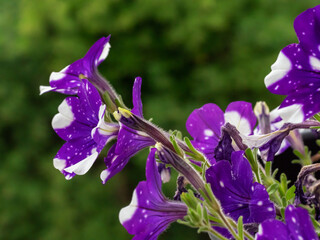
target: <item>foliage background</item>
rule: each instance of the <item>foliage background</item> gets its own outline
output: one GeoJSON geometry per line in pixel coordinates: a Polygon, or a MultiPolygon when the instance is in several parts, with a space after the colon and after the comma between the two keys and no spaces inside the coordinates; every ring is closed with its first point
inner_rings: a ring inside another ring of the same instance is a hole
{"type": "MultiPolygon", "coordinates": [[[[0,239],[79,239],[129,239],[130,235],[123,229],[118,220],[118,211],[130,202],[132,191],[139,181],[144,179],[145,152],[134,158],[123,171],[105,185],[100,184],[99,174],[105,168],[101,158],[87,174],[66,182],[52,164],[52,159],[63,143],[51,128],[50,122],[64,96],[52,93],[39,97],[39,85],[47,85],[50,72],[59,70],[84,55],[88,48],[100,37],[112,34],[111,43],[112,47],[109,56],[99,69],[111,82],[129,105],[131,101],[131,89],[134,77],[141,76],[144,80],[142,91],[145,116],[166,129],[180,129],[186,135],[184,124],[191,111],[209,102],[217,103],[224,110],[230,101],[239,100],[255,102],[262,99],[267,101],[271,107],[277,106],[283,97],[271,95],[265,88],[263,81],[278,53],[284,46],[297,41],[292,25],[296,15],[316,4],[311,0],[231,0],[227,1],[209,0],[186,1],[176,0],[141,0],[131,1],[109,0],[0,0],[0,72],[1,80],[0,95],[0,130],[1,134],[0,145],[1,160],[0,175],[0,239]]],[[[195,230],[174,223],[159,239],[209,239],[205,234],[198,235],[195,230]]],[[[169,195],[174,192],[174,180],[164,188],[169,195]]]]}

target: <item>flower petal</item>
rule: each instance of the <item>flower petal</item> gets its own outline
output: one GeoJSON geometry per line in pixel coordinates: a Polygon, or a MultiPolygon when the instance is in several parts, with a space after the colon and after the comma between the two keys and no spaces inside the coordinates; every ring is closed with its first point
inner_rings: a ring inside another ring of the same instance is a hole
{"type": "Polygon", "coordinates": [[[287,229],[286,225],[282,222],[278,220],[266,220],[259,226],[259,230],[256,236],[256,240],[276,240],[274,239],[281,240],[288,240],[291,238],[288,238],[289,234],[289,232],[287,229]]]}
{"type": "Polygon", "coordinates": [[[54,72],[51,74],[49,79],[50,87],[40,87],[40,94],[50,91],[60,92],[60,93],[73,95],[78,93],[78,89],[81,85],[81,81],[84,79],[89,79],[95,84],[100,87],[103,85],[104,86],[103,90],[109,90],[114,93],[107,82],[98,74],[97,68],[100,63],[107,57],[110,47],[109,41],[111,36],[100,38],[89,50],[84,57],[67,66],[59,72],[54,72]]]}
{"type": "Polygon", "coordinates": [[[157,167],[155,159],[155,153],[156,149],[153,148],[150,153],[147,160],[146,173],[147,180],[139,183],[133,194],[132,200],[129,206],[122,209],[119,214],[119,219],[121,223],[127,230],[131,234],[136,236],[132,239],[140,240],[155,239],[168,227],[170,223],[183,218],[187,213],[187,208],[184,204],[180,202],[167,200],[163,195],[161,189],[161,179],[157,167]]]}
{"type": "Polygon", "coordinates": [[[90,137],[86,138],[78,138],[74,140],[70,140],[63,145],[56,155],[54,159],[54,166],[63,173],[66,177],[68,179],[72,178],[75,174],[82,175],[86,173],[90,168],[96,159],[98,155],[96,144],[90,137]]]}
{"type": "Polygon", "coordinates": [[[237,128],[238,131],[243,134],[248,135],[252,134],[255,125],[257,120],[254,113],[252,108],[252,104],[247,102],[241,101],[237,101],[229,104],[226,110],[224,115],[225,119],[225,122],[229,122],[230,123],[237,128]]]}
{"type": "Polygon", "coordinates": [[[148,137],[140,135],[138,131],[134,130],[122,125],[118,134],[117,143],[111,147],[106,158],[105,157],[105,162],[107,169],[102,172],[100,176],[103,183],[105,183],[112,177],[123,169],[130,159],[134,155],[144,148],[155,144],[154,140],[148,137]]]}
{"type": "Polygon", "coordinates": [[[310,217],[307,210],[298,207],[296,208],[291,205],[289,205],[286,209],[285,214],[285,218],[287,226],[292,236],[294,236],[294,239],[307,239],[314,240],[318,239],[317,235],[314,230],[310,217]]]}
{"type": "Polygon", "coordinates": [[[132,95],[133,101],[133,108],[131,111],[131,112],[140,117],[143,117],[143,108],[141,98],[141,87],[142,81],[141,77],[137,77],[134,82],[132,95]]]}

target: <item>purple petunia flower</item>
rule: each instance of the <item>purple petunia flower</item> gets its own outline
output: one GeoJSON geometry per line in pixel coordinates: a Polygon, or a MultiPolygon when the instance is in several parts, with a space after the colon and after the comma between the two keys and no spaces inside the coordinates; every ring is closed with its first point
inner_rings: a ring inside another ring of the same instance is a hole
{"type": "Polygon", "coordinates": [[[107,123],[104,121],[105,107],[102,103],[99,93],[91,83],[84,79],[78,89],[78,97],[68,97],[58,106],[59,113],[55,115],[52,121],[52,126],[56,133],[66,142],[57,153],[54,159],[54,166],[58,169],[65,175],[66,179],[71,179],[75,174],[82,175],[89,170],[103,148],[110,140],[116,138],[118,133],[119,125],[114,123],[107,123]]]}
{"type": "MultiPolygon", "coordinates": [[[[151,138],[144,132],[132,129],[120,123],[120,128],[117,141],[110,149],[106,158],[105,159],[105,163],[107,167],[101,174],[100,177],[103,183],[105,183],[116,174],[122,170],[128,162],[132,156],[133,156],[141,150],[145,148],[155,144],[155,141],[151,138]]],[[[130,111],[138,116],[143,117],[142,113],[141,90],[142,79],[138,76],[135,80],[133,88],[133,109],[130,111]]]]}
{"type": "Polygon", "coordinates": [[[119,219],[121,223],[127,230],[131,234],[135,235],[133,239],[138,240],[152,240],[157,238],[169,225],[171,223],[179,219],[183,219],[183,217],[187,215],[187,208],[185,204],[178,201],[167,200],[162,193],[161,186],[162,188],[161,180],[155,160],[155,156],[156,148],[151,149],[151,150],[147,160],[146,169],[146,181],[140,182],[134,191],[130,205],[122,209],[119,214],[119,219]]]}
{"type": "Polygon", "coordinates": [[[217,162],[206,171],[206,176],[207,182],[211,184],[212,190],[215,196],[219,199],[224,212],[234,219],[237,220],[239,216],[243,216],[243,223],[251,223],[253,222],[260,223],[267,219],[275,218],[275,209],[273,203],[269,200],[269,196],[264,186],[258,183],[253,183],[253,176],[250,164],[249,164],[248,160],[243,157],[243,151],[237,151],[232,153],[231,158],[231,162],[224,160],[217,162]]]}
{"type": "Polygon", "coordinates": [[[280,106],[280,115],[285,122],[299,123],[319,112],[320,112],[320,105],[318,104],[320,99],[320,37],[319,33],[320,27],[320,6],[316,6],[315,8],[309,9],[301,14],[295,19],[294,26],[300,44],[292,44],[282,49],[275,63],[271,67],[271,73],[265,77],[265,84],[269,91],[273,93],[287,96],[280,106]]]}
{"type": "Polygon", "coordinates": [[[51,91],[59,92],[65,94],[69,94],[73,95],[78,93],[78,90],[81,85],[81,79],[87,79],[93,84],[102,92],[108,91],[110,96],[113,101],[116,97],[116,93],[111,86],[98,72],[97,67],[104,61],[107,56],[109,52],[110,46],[109,41],[111,36],[100,38],[89,50],[84,57],[67,66],[59,72],[53,72],[50,76],[49,82],[51,86],[40,86],[40,94],[42,94],[51,91]]]}
{"type": "Polygon", "coordinates": [[[192,143],[198,150],[204,153],[211,163],[215,163],[215,157],[214,150],[218,144],[221,136],[221,127],[226,123],[230,123],[236,127],[239,132],[245,135],[251,135],[254,127],[256,123],[256,118],[253,112],[251,103],[240,101],[229,103],[225,113],[216,105],[212,103],[207,104],[198,109],[197,109],[192,112],[187,120],[186,125],[187,130],[194,139],[192,143]]]}
{"type": "Polygon", "coordinates": [[[314,229],[307,210],[300,208],[296,208],[289,204],[285,211],[285,216],[286,224],[278,220],[273,219],[264,221],[259,227],[259,231],[256,236],[256,240],[276,240],[274,239],[281,240],[317,240],[318,237],[314,229]]]}

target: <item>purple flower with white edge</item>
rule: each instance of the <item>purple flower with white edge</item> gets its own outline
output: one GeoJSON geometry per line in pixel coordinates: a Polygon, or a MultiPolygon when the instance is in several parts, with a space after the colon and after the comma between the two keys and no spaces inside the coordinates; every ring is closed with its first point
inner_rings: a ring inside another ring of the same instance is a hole
{"type": "Polygon", "coordinates": [[[188,118],[186,123],[186,127],[188,131],[193,138],[192,144],[200,151],[204,153],[211,163],[215,163],[215,157],[214,150],[218,144],[221,136],[221,127],[226,123],[230,123],[236,127],[238,131],[245,135],[251,135],[254,127],[256,123],[256,118],[253,112],[251,103],[240,101],[229,103],[225,113],[216,105],[212,103],[206,104],[200,108],[193,111],[188,118]]]}
{"type": "Polygon", "coordinates": [[[253,176],[251,167],[248,161],[243,155],[244,151],[237,151],[232,153],[231,162],[224,160],[217,162],[206,171],[206,176],[207,182],[211,184],[211,187],[214,194],[220,202],[225,213],[234,219],[237,220],[239,216],[243,216],[243,223],[251,223],[253,222],[260,223],[267,219],[271,219],[275,218],[275,211],[274,204],[269,200],[269,196],[264,186],[258,183],[253,183],[253,176]]]}
{"type": "Polygon", "coordinates": [[[256,240],[314,240],[318,240],[318,237],[315,231],[309,215],[307,210],[299,207],[295,208],[294,206],[290,205],[285,209],[285,216],[286,224],[280,221],[275,219],[265,221],[259,226],[259,230],[256,236],[256,240]]]}
{"type": "Polygon", "coordinates": [[[84,57],[67,66],[59,72],[53,72],[50,76],[49,82],[51,86],[40,86],[40,94],[42,94],[51,91],[59,92],[60,93],[74,95],[78,93],[78,90],[81,85],[81,79],[87,79],[93,84],[102,92],[107,91],[112,99],[116,99],[116,94],[111,86],[98,72],[97,67],[104,61],[107,56],[109,52],[110,46],[109,41],[111,36],[100,38],[89,50],[84,57]]]}
{"type": "Polygon", "coordinates": [[[122,209],[119,214],[119,220],[129,233],[135,235],[133,239],[138,240],[148,240],[155,239],[168,227],[170,223],[174,222],[179,219],[183,219],[187,214],[187,206],[183,203],[178,201],[168,200],[163,194],[161,188],[162,187],[161,180],[155,160],[155,156],[156,148],[151,149],[151,150],[147,160],[146,169],[146,181],[140,182],[135,190],[134,190],[131,202],[128,206],[122,209]]]}
{"type": "Polygon", "coordinates": [[[65,175],[66,179],[70,179],[77,174],[78,175],[83,175],[89,170],[105,145],[111,140],[117,137],[119,125],[115,123],[108,123],[104,121],[105,107],[102,103],[100,96],[98,92],[90,82],[84,79],[78,89],[78,97],[74,96],[68,97],[62,102],[58,108],[59,113],[55,115],[52,121],[52,126],[56,133],[66,142],[57,153],[54,159],[54,167],[61,171],[65,175]]]}
{"type": "Polygon", "coordinates": [[[299,15],[294,22],[294,27],[300,44],[292,44],[282,49],[276,61],[271,67],[271,72],[265,77],[265,84],[269,91],[273,93],[287,96],[280,106],[279,110],[281,118],[286,122],[299,123],[311,117],[320,111],[320,106],[318,103],[320,100],[320,36],[318,33],[320,29],[320,6],[315,7],[307,10],[299,15]]]}
{"type": "MultiPolygon", "coordinates": [[[[130,158],[136,154],[141,150],[145,148],[155,144],[155,141],[151,138],[144,132],[132,129],[120,123],[120,129],[118,135],[117,142],[109,149],[107,157],[104,160],[107,168],[101,173],[100,177],[104,185],[112,177],[123,169],[130,159],[130,158]]],[[[130,111],[138,116],[143,117],[142,113],[141,90],[142,79],[138,76],[135,80],[133,88],[133,109],[130,111]]]]}

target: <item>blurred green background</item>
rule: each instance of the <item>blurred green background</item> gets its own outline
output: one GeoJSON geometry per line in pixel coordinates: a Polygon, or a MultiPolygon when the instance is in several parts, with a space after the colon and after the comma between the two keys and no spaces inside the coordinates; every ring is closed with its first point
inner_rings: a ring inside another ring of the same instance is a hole
{"type": "MultiPolygon", "coordinates": [[[[266,100],[272,108],[277,106],[283,97],[270,94],[265,88],[263,80],[280,51],[284,46],[297,41],[292,25],[296,15],[316,4],[311,0],[231,0],[227,1],[209,0],[185,1],[173,0],[143,0],[131,1],[109,0],[0,0],[0,74],[1,78],[0,97],[0,129],[1,133],[0,146],[1,157],[0,174],[0,239],[43,239],[47,240],[62,239],[130,239],[130,235],[123,229],[118,220],[118,211],[130,202],[132,192],[139,181],[144,180],[145,152],[132,159],[125,169],[105,185],[101,185],[99,176],[105,165],[101,157],[86,176],[78,176],[68,182],[53,166],[52,160],[59,148],[63,143],[51,128],[51,120],[64,96],[54,93],[39,96],[39,85],[47,85],[51,71],[59,71],[67,65],[82,57],[93,43],[101,37],[112,34],[110,55],[98,69],[112,83],[129,106],[131,102],[131,89],[134,78],[140,75],[143,79],[142,93],[145,117],[151,119],[165,129],[180,129],[185,135],[185,121],[192,110],[210,102],[216,103],[224,110],[228,103],[235,100],[251,101],[266,100]]],[[[195,230],[174,223],[159,239],[209,239],[205,234],[198,235],[195,230]]],[[[171,197],[174,191],[174,178],[171,183],[165,185],[165,192],[171,197]]]]}

